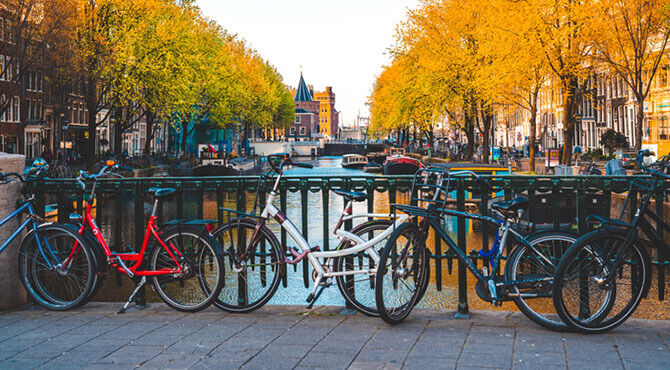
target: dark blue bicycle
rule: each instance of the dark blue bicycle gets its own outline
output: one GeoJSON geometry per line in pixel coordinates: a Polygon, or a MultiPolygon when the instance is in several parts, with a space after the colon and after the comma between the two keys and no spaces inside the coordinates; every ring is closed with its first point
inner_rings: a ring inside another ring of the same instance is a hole
{"type": "Polygon", "coordinates": [[[398,227],[390,236],[381,254],[375,282],[376,304],[382,320],[394,325],[404,320],[423,296],[428,284],[430,272],[429,260],[432,252],[428,250],[426,242],[431,227],[435,232],[434,237],[443,240],[476,279],[476,293],[484,300],[494,305],[500,305],[506,301],[512,301],[531,320],[551,330],[563,330],[568,328],[553,311],[551,296],[555,268],[563,253],[577,238],[574,234],[552,230],[527,235],[519,226],[521,217],[530,204],[525,198],[519,197],[506,202],[491,203],[491,208],[500,215],[498,219],[484,215],[456,211],[447,207],[448,195],[454,190],[451,181],[458,177],[470,177],[483,186],[488,186],[485,180],[471,171],[449,172],[442,168],[427,168],[417,171],[413,183],[411,205],[393,205],[399,210],[410,215],[410,219],[398,227]],[[473,220],[490,225],[491,229],[497,230],[493,245],[490,249],[480,250],[478,255],[484,260],[481,270],[463,248],[459,247],[442,225],[442,221],[449,216],[473,220]]]}
{"type": "MultiPolygon", "coordinates": [[[[51,310],[66,310],[84,303],[88,297],[95,280],[95,257],[85,243],[84,239],[72,226],[45,222],[35,211],[33,204],[35,194],[29,194],[20,202],[18,208],[0,222],[0,227],[12,220],[25,214],[25,220],[0,247],[0,253],[25,230],[28,230],[19,247],[19,273],[23,284],[36,303],[51,310]]],[[[26,184],[22,176],[16,173],[0,173],[0,182],[5,184],[16,179],[26,184]]],[[[27,175],[36,179],[44,168],[36,168],[27,175]]],[[[23,188],[31,193],[29,185],[23,188]]]]}

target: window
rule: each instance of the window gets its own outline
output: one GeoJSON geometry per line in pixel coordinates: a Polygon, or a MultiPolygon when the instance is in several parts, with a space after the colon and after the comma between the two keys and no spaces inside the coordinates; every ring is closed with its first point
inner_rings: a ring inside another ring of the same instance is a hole
{"type": "Polygon", "coordinates": [[[661,68],[659,72],[659,88],[662,88],[667,86],[667,80],[668,66],[666,65],[662,67],[661,68]]]}
{"type": "Polygon", "coordinates": [[[0,18],[0,41],[4,41],[5,37],[5,19],[1,17],[0,18]]]}
{"type": "Polygon", "coordinates": [[[298,124],[301,122],[301,116],[297,115],[295,117],[295,123],[298,124]]]}
{"type": "Polygon", "coordinates": [[[305,127],[303,126],[301,127],[300,128],[300,135],[303,136],[305,135],[305,127]]]}
{"type": "Polygon", "coordinates": [[[14,122],[20,122],[20,99],[18,96],[14,96],[12,104],[13,108],[13,112],[11,121],[14,122]]]}
{"type": "Polygon", "coordinates": [[[668,121],[667,117],[662,117],[660,123],[658,131],[659,131],[659,139],[664,140],[665,140],[669,139],[668,134],[669,132],[668,121]]]}
{"type": "Polygon", "coordinates": [[[295,136],[296,131],[295,128],[296,127],[291,127],[290,130],[290,136],[295,136]]]}
{"type": "Polygon", "coordinates": [[[6,68],[5,57],[4,55],[0,55],[0,81],[3,80],[5,80],[6,76],[6,68]]]}
{"type": "MultiPolygon", "coordinates": [[[[4,94],[0,96],[0,105],[4,105],[6,98],[4,94]]],[[[6,121],[5,117],[7,116],[7,112],[3,112],[0,116],[0,121],[6,121]]],[[[1,145],[1,141],[0,143],[1,145]]]]}

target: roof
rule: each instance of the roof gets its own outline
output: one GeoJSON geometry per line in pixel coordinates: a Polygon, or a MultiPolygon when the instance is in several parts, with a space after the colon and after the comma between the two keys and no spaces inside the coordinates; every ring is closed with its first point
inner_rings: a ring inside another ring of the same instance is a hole
{"type": "Polygon", "coordinates": [[[313,99],[311,94],[307,86],[301,73],[299,84],[296,93],[294,100],[295,101],[312,101],[313,99]]]}
{"type": "Polygon", "coordinates": [[[296,108],[295,111],[296,114],[314,114],[314,113],[302,108],[296,108]]]}

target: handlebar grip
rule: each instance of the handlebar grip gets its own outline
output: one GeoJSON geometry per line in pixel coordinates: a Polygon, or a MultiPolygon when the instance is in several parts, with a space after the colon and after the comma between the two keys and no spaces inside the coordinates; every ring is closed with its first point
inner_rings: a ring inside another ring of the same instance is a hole
{"type": "Polygon", "coordinates": [[[299,167],[306,168],[310,169],[314,167],[313,166],[312,164],[296,162],[291,162],[291,166],[292,165],[299,167]]]}

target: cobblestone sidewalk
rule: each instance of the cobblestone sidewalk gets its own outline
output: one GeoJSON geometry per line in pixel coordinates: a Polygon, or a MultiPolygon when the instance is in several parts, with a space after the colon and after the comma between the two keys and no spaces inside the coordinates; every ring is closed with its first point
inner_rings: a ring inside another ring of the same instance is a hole
{"type": "Polygon", "coordinates": [[[196,314],[179,313],[159,304],[121,315],[114,314],[121,304],[90,303],[77,311],[51,312],[32,307],[23,310],[0,313],[0,369],[35,368],[189,368],[265,368],[269,369],[298,368],[409,368],[424,369],[441,368],[566,369],[611,369],[670,368],[670,321],[631,320],[609,334],[587,336],[570,333],[557,333],[544,330],[517,313],[475,312],[469,320],[453,320],[448,312],[418,310],[403,324],[391,328],[377,318],[345,313],[339,307],[321,307],[306,314],[302,306],[269,306],[247,315],[226,314],[213,308],[196,314]]]}

